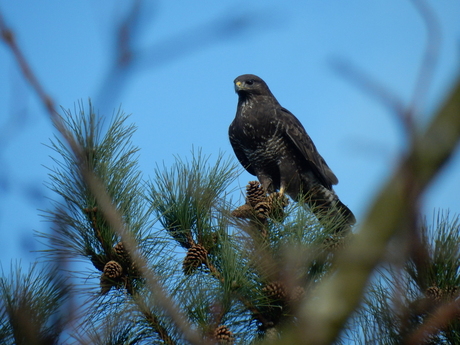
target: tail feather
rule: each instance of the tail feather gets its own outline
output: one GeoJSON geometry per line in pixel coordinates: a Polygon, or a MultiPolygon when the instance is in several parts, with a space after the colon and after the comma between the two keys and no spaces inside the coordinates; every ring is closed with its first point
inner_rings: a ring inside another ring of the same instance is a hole
{"type": "Polygon", "coordinates": [[[356,218],[350,209],[340,201],[338,197],[333,190],[328,189],[322,185],[318,185],[314,188],[309,190],[306,196],[306,202],[312,209],[319,221],[324,224],[331,224],[330,219],[335,217],[338,221],[336,232],[348,231],[356,222],[356,218]]]}
{"type": "Polygon", "coordinates": [[[346,223],[350,226],[354,225],[356,223],[356,219],[354,215],[351,210],[338,199],[337,200],[337,207],[338,207],[343,218],[345,219],[346,223]]]}

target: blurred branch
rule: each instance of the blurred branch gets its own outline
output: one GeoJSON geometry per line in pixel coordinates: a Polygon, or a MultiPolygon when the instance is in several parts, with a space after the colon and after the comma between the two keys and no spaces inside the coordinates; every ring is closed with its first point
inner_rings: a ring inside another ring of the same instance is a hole
{"type": "Polygon", "coordinates": [[[34,90],[45,107],[53,123],[64,138],[75,156],[76,160],[79,164],[81,173],[88,186],[97,200],[106,219],[115,232],[119,235],[126,246],[127,250],[132,254],[133,261],[137,264],[141,271],[142,276],[146,279],[147,285],[155,298],[155,303],[167,313],[184,336],[184,338],[193,344],[203,344],[203,339],[191,327],[186,318],[180,311],[174,302],[166,292],[152,271],[147,268],[146,260],[141,256],[137,250],[135,239],[125,230],[121,216],[117,211],[105,189],[103,184],[90,169],[85,159],[81,148],[76,141],[67,128],[57,112],[52,98],[47,94],[39,81],[36,77],[16,41],[13,32],[6,25],[0,12],[0,32],[3,40],[11,50],[24,76],[34,90]]]}
{"type": "Polygon", "coordinates": [[[424,0],[411,0],[424,22],[427,32],[427,40],[421,64],[416,79],[415,87],[410,104],[406,106],[401,98],[392,92],[387,88],[364,72],[357,66],[346,60],[341,58],[332,59],[331,63],[333,68],[339,73],[357,85],[362,90],[369,93],[384,105],[388,107],[402,125],[409,140],[414,139],[416,132],[414,117],[419,111],[421,104],[426,97],[435,69],[439,53],[441,37],[440,26],[439,22],[435,14],[424,0]]]}
{"type": "Polygon", "coordinates": [[[262,11],[255,13],[225,13],[213,20],[185,30],[176,35],[164,39],[145,47],[139,48],[134,43],[139,32],[134,29],[143,8],[142,1],[138,0],[133,5],[126,17],[121,20],[117,29],[116,49],[113,55],[113,60],[107,74],[103,80],[99,95],[96,100],[96,104],[101,104],[105,107],[110,104],[111,100],[116,99],[126,85],[129,78],[136,72],[158,67],[210,46],[240,37],[254,29],[267,29],[271,21],[266,18],[270,13],[262,11]]]}
{"type": "Polygon", "coordinates": [[[133,42],[135,37],[135,33],[140,20],[139,19],[141,13],[142,7],[142,0],[134,0],[132,5],[127,14],[120,23],[117,29],[116,40],[117,38],[116,44],[115,59],[114,64],[120,68],[129,65],[133,57],[133,42]]]}
{"type": "Polygon", "coordinates": [[[56,115],[55,106],[50,96],[47,94],[42,86],[31,69],[17,43],[14,34],[12,30],[8,28],[3,18],[3,16],[0,12],[0,32],[2,40],[5,42],[12,52],[24,76],[33,88],[43,103],[48,112],[51,114],[53,119],[56,115]]]}
{"type": "Polygon", "coordinates": [[[427,32],[426,44],[424,53],[415,85],[412,102],[409,108],[411,116],[418,113],[418,109],[425,98],[432,80],[439,54],[441,38],[441,33],[440,24],[433,10],[429,6],[425,0],[411,0],[418,12],[424,22],[427,32]]]}
{"type": "Polygon", "coordinates": [[[211,45],[220,43],[240,37],[255,29],[267,29],[269,26],[268,13],[262,11],[261,13],[235,13],[231,14],[227,13],[223,14],[216,19],[210,21],[191,28],[174,36],[162,40],[144,49],[137,52],[139,60],[139,67],[143,68],[152,67],[156,67],[186,55],[203,49],[211,45]]]}
{"type": "Polygon", "coordinates": [[[363,91],[374,97],[384,105],[388,107],[391,113],[396,116],[398,123],[402,124],[404,130],[406,135],[411,136],[413,129],[412,119],[407,114],[408,112],[402,99],[392,92],[386,87],[371,77],[357,66],[349,61],[342,58],[333,58],[331,62],[332,67],[340,74],[358,86],[363,91]]]}
{"type": "Polygon", "coordinates": [[[420,196],[440,170],[448,161],[460,140],[460,79],[458,79],[452,92],[439,110],[426,130],[417,137],[403,161],[377,197],[360,229],[351,242],[337,258],[337,272],[328,279],[326,278],[319,284],[317,298],[309,300],[302,310],[302,325],[298,328],[303,332],[293,333],[296,340],[302,343],[317,344],[329,344],[336,338],[350,315],[359,303],[372,271],[384,255],[388,242],[398,230],[406,225],[408,214],[412,206],[413,196],[406,194],[407,168],[411,167],[415,197],[420,196]]]}

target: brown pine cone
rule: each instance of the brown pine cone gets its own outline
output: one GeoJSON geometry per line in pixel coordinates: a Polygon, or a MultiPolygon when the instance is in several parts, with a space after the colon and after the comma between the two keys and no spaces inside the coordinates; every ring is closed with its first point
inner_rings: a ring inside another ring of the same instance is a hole
{"type": "Polygon", "coordinates": [[[267,198],[267,201],[272,205],[283,209],[284,208],[289,205],[289,200],[285,195],[280,193],[281,192],[276,192],[269,194],[267,198]]]}
{"type": "Polygon", "coordinates": [[[268,218],[270,214],[271,210],[270,204],[266,201],[264,201],[257,203],[254,207],[254,209],[256,213],[257,218],[264,220],[268,218]]]}
{"type": "Polygon", "coordinates": [[[285,287],[283,283],[279,282],[272,282],[268,284],[262,289],[267,296],[268,297],[273,301],[282,301],[282,302],[286,301],[287,297],[287,292],[285,287]]]}
{"type": "Polygon", "coordinates": [[[305,289],[301,286],[297,286],[291,291],[290,298],[290,302],[292,303],[296,303],[300,301],[304,298],[305,294],[305,289]]]}
{"type": "Polygon", "coordinates": [[[206,262],[207,256],[207,251],[204,247],[199,244],[194,244],[188,251],[186,256],[183,262],[183,270],[186,275],[192,274],[196,269],[206,262]]]}
{"type": "Polygon", "coordinates": [[[224,344],[232,344],[234,340],[232,332],[229,330],[227,326],[223,325],[221,325],[216,328],[214,332],[214,337],[219,343],[224,344]]]}
{"type": "Polygon", "coordinates": [[[252,218],[254,213],[254,210],[252,206],[248,204],[245,204],[232,211],[232,215],[238,218],[249,219],[247,218],[252,218]]]}
{"type": "Polygon", "coordinates": [[[124,242],[119,241],[113,248],[113,249],[115,253],[122,262],[128,264],[131,262],[131,258],[123,243],[124,242]]]}
{"type": "Polygon", "coordinates": [[[270,218],[274,219],[275,220],[282,221],[285,216],[284,212],[284,208],[289,205],[289,200],[285,195],[278,192],[274,192],[274,193],[269,194],[267,198],[267,202],[270,206],[270,218]]]}
{"type": "Polygon", "coordinates": [[[450,287],[446,287],[444,291],[445,293],[446,298],[447,298],[450,300],[455,299],[457,296],[459,292],[459,287],[457,286],[448,286],[450,287]]]}
{"type": "Polygon", "coordinates": [[[258,181],[250,181],[246,188],[247,202],[247,203],[253,207],[254,207],[259,203],[265,200],[266,198],[266,193],[265,191],[258,181]]]}
{"type": "Polygon", "coordinates": [[[324,238],[323,244],[324,248],[331,251],[335,251],[344,247],[345,245],[345,239],[342,235],[338,234],[335,234],[331,236],[325,239],[324,238]]]}
{"type": "Polygon", "coordinates": [[[430,300],[438,302],[441,300],[443,293],[442,289],[436,286],[431,286],[426,289],[425,294],[430,300]]]}
{"type": "Polygon", "coordinates": [[[117,280],[118,279],[122,276],[123,272],[122,266],[116,261],[112,260],[105,264],[103,272],[103,275],[109,279],[113,280],[117,280]]]}

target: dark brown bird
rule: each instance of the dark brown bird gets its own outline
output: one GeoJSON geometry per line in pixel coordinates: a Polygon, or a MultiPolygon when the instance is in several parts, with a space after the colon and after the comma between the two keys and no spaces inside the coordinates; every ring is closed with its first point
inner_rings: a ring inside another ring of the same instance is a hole
{"type": "Polygon", "coordinates": [[[321,222],[325,221],[325,217],[330,217],[338,213],[341,220],[340,230],[348,228],[355,223],[355,218],[352,212],[339,199],[332,187],[339,181],[319,153],[311,139],[298,119],[290,112],[280,105],[264,81],[256,75],[246,74],[238,77],[234,80],[235,90],[239,97],[238,102],[236,116],[229,128],[229,136],[231,144],[238,159],[245,169],[251,174],[256,176],[266,191],[270,193],[277,191],[287,194],[296,201],[301,199],[311,206],[316,215],[321,222]]]}

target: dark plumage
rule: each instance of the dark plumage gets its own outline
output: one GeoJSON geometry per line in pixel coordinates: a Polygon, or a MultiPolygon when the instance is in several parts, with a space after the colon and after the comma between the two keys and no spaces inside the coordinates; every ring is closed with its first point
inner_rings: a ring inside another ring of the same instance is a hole
{"type": "Polygon", "coordinates": [[[237,77],[234,82],[235,90],[239,97],[238,102],[236,116],[229,129],[229,136],[231,144],[239,161],[250,174],[256,176],[269,194],[278,190],[282,193],[286,193],[296,201],[301,196],[306,197],[306,202],[311,205],[320,221],[324,219],[326,213],[330,214],[339,213],[344,221],[344,228],[356,222],[352,213],[346,206],[342,204],[331,187],[339,182],[337,178],[320,155],[311,139],[298,119],[291,113],[280,105],[263,80],[255,75],[248,74],[237,77]]]}

